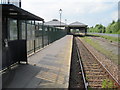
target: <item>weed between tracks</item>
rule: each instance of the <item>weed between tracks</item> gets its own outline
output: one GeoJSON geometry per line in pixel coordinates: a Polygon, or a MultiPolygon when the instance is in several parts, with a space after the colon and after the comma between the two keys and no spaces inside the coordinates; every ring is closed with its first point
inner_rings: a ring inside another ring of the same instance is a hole
{"type": "Polygon", "coordinates": [[[103,80],[102,84],[102,88],[114,88],[114,84],[113,81],[109,80],[110,79],[106,79],[104,80],[103,80]]]}

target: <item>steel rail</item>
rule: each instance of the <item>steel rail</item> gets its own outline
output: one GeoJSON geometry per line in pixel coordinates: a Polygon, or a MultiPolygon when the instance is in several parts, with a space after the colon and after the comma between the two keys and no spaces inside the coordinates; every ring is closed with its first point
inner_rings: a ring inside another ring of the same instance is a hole
{"type": "Polygon", "coordinates": [[[80,38],[77,37],[78,39],[83,45],[91,54],[97,61],[103,68],[108,74],[111,78],[116,84],[119,88],[120,86],[120,85],[119,81],[115,78],[114,77],[111,73],[104,65],[105,64],[102,64],[96,56],[90,51],[80,39],[80,38]]]}
{"type": "Polygon", "coordinates": [[[83,67],[82,62],[80,58],[80,56],[79,49],[77,45],[76,40],[75,41],[76,47],[78,58],[80,64],[81,70],[82,75],[85,87],[85,90],[88,90],[88,82],[86,81],[85,74],[83,67]]]}

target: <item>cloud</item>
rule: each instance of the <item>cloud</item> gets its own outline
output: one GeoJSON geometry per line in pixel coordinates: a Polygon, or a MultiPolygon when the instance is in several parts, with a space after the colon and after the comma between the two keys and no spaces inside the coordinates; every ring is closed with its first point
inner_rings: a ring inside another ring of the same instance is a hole
{"type": "Polygon", "coordinates": [[[99,13],[109,10],[114,7],[114,4],[112,3],[105,3],[101,2],[101,3],[96,2],[91,4],[89,10],[90,8],[89,13],[99,13]]]}
{"type": "MultiPolygon", "coordinates": [[[[94,24],[98,22],[102,22],[103,21],[99,21],[95,20],[99,17],[101,17],[101,14],[103,14],[103,15],[109,12],[114,12],[110,10],[114,9],[113,8],[117,7],[116,4],[119,1],[117,0],[22,0],[22,8],[23,8],[28,11],[35,14],[36,15],[41,17],[45,19],[45,21],[48,21],[54,18],[59,19],[59,9],[61,8],[63,10],[62,13],[62,20],[64,21],[66,18],[68,23],[70,20],[71,22],[76,21],[80,21],[78,20],[88,22],[88,25],[91,21],[93,25],[94,24]]],[[[110,15],[112,16],[108,15],[110,17],[114,17],[112,18],[111,18],[112,19],[115,18],[116,16],[112,14],[110,15]]],[[[110,18],[108,18],[109,20],[110,18]]],[[[102,19],[98,19],[100,20],[102,19]]]]}
{"type": "Polygon", "coordinates": [[[114,11],[111,15],[111,18],[116,21],[117,19],[118,21],[118,11],[114,11]]]}

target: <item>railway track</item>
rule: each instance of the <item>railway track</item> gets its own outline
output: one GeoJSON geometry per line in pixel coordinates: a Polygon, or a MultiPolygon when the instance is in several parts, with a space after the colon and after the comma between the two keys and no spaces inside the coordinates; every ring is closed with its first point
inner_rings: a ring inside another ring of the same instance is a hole
{"type": "Polygon", "coordinates": [[[84,84],[87,90],[88,86],[90,88],[118,88],[120,85],[116,79],[111,75],[109,71],[107,71],[107,70],[98,60],[89,50],[82,42],[78,37],[75,37],[75,42],[77,47],[77,51],[79,58],[79,60],[81,68],[81,73],[83,74],[81,74],[83,78],[84,84]],[[88,85],[87,87],[87,83],[88,81],[88,85]]]}
{"type": "Polygon", "coordinates": [[[86,89],[87,90],[87,86],[86,83],[88,82],[86,82],[84,73],[80,58],[79,52],[76,46],[75,38],[74,37],[72,50],[71,65],[70,73],[69,84],[69,89],[74,88],[86,89]]]}

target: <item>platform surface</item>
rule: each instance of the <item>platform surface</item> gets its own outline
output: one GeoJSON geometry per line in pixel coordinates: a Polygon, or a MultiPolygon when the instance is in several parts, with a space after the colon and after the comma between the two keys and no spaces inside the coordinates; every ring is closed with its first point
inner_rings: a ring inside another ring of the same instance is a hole
{"type": "Polygon", "coordinates": [[[6,81],[8,82],[3,82],[3,86],[6,88],[68,88],[69,83],[70,67],[71,61],[72,43],[73,37],[72,35],[68,35],[54,42],[50,45],[46,47],[37,53],[29,57],[28,60],[29,64],[27,65],[20,65],[12,70],[8,73],[5,75],[3,75],[4,80],[2,81],[6,81]]]}

